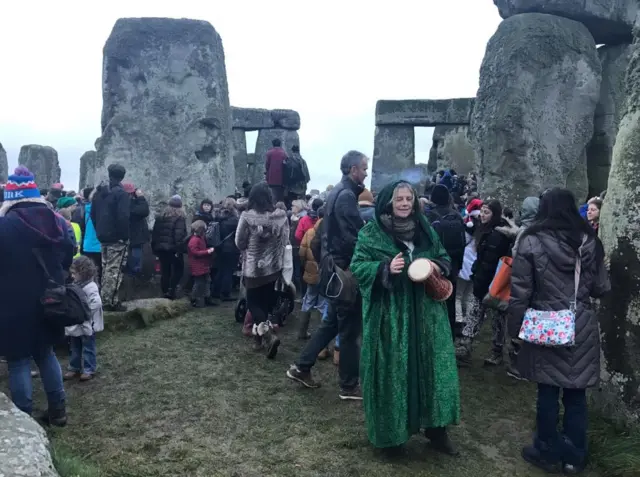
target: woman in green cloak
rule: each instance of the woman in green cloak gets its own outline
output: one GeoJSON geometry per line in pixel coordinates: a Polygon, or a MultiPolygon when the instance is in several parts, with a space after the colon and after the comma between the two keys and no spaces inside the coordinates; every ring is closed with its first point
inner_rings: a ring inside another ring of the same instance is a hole
{"type": "Polygon", "coordinates": [[[432,261],[442,274],[448,276],[450,269],[450,260],[436,233],[422,212],[416,192],[410,184],[400,181],[386,186],[379,194],[376,203],[376,220],[369,223],[360,231],[351,266],[352,272],[357,279],[363,300],[363,336],[360,374],[368,438],[376,448],[398,448],[423,429],[435,450],[454,455],[458,453],[447,435],[447,425],[459,423],[460,411],[458,374],[452,337],[445,303],[433,301],[426,293],[424,285],[410,281],[407,272],[408,265],[417,258],[426,258],[432,261]]]}

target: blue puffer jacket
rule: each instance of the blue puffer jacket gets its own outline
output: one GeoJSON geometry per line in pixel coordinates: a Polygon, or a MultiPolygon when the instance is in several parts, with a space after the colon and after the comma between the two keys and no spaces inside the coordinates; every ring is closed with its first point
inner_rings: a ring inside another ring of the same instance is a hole
{"type": "Polygon", "coordinates": [[[47,268],[53,279],[59,283],[64,283],[64,271],[71,265],[73,254],[73,246],[68,237],[65,228],[66,224],[47,205],[36,203],[17,203],[0,220],[0,301],[0,355],[12,360],[29,357],[44,347],[61,341],[64,337],[64,328],[53,327],[44,320],[43,309],[40,300],[44,292],[46,284],[45,275],[32,251],[35,247],[40,249],[47,268]]]}
{"type": "Polygon", "coordinates": [[[95,228],[93,222],[91,218],[91,211],[92,203],[85,204],[85,231],[83,243],[83,251],[87,253],[101,253],[101,245],[97,237],[95,228]]]}

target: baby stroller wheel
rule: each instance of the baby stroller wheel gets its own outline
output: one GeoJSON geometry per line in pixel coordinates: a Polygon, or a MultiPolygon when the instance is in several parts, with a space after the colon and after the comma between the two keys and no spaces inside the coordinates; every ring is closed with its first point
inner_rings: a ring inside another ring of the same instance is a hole
{"type": "Polygon", "coordinates": [[[235,319],[237,323],[244,323],[245,318],[247,311],[247,300],[244,298],[240,298],[242,299],[239,299],[235,309],[235,319]]]}

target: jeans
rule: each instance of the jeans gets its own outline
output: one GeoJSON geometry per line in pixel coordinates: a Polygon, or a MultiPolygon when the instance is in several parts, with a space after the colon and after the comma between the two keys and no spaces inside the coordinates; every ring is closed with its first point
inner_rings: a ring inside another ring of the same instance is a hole
{"type": "Polygon", "coordinates": [[[339,335],[340,351],[339,376],[339,383],[342,390],[349,391],[357,387],[359,383],[359,362],[360,352],[358,341],[362,326],[362,311],[361,298],[359,295],[356,304],[349,306],[333,301],[329,301],[329,309],[327,317],[323,319],[318,329],[301,352],[296,365],[302,372],[309,372],[314,365],[319,353],[328,346],[337,334],[339,335]]]}
{"type": "Polygon", "coordinates": [[[142,246],[130,246],[129,253],[127,263],[127,273],[131,275],[135,275],[139,274],[142,268],[142,252],[143,254],[142,246]]]}
{"type": "Polygon", "coordinates": [[[156,252],[160,262],[161,274],[161,287],[163,294],[174,293],[183,276],[184,270],[184,263],[183,254],[169,251],[156,252]]]}
{"type": "Polygon", "coordinates": [[[193,282],[193,286],[191,295],[191,299],[195,301],[198,300],[203,300],[209,296],[209,290],[210,274],[195,276],[192,277],[193,282]]]}
{"type": "Polygon", "coordinates": [[[536,427],[537,431],[534,441],[534,445],[549,462],[560,462],[577,466],[583,466],[586,459],[588,447],[587,429],[588,425],[586,389],[563,389],[562,401],[564,406],[563,428],[561,434],[558,430],[560,387],[538,383],[536,427]]]}
{"type": "Polygon", "coordinates": [[[232,289],[234,272],[237,270],[238,266],[239,256],[235,253],[226,253],[222,252],[217,257],[217,271],[212,279],[211,288],[211,296],[217,298],[230,298],[232,289]]]}
{"type": "Polygon", "coordinates": [[[71,352],[68,371],[79,372],[90,375],[95,374],[97,366],[96,351],[96,337],[95,334],[91,336],[70,337],[70,350],[71,352]]]}
{"type": "MultiPolygon", "coordinates": [[[[47,397],[49,409],[63,409],[65,406],[65,393],[63,385],[62,372],[58,361],[51,346],[47,346],[32,356],[39,370],[41,378],[47,397]]],[[[21,410],[30,415],[33,411],[33,404],[32,400],[33,390],[31,371],[31,358],[24,358],[18,360],[8,361],[9,379],[9,386],[14,404],[21,410]]]]}
{"type": "Polygon", "coordinates": [[[327,310],[328,304],[325,298],[319,295],[319,285],[308,285],[302,301],[301,311],[305,312],[309,311],[314,308],[321,312],[324,318],[327,314],[327,310]]]}
{"type": "MultiPolygon", "coordinates": [[[[338,333],[335,337],[335,348],[338,349],[340,348],[340,337],[338,333]]],[[[328,319],[328,307],[325,307],[325,309],[322,316],[322,321],[327,321],[328,319]]]]}

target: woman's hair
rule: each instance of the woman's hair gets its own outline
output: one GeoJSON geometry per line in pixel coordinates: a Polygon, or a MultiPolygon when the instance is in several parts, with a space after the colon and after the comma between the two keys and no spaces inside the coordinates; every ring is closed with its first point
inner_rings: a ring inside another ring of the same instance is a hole
{"type": "Polygon", "coordinates": [[[317,198],[315,199],[314,199],[311,205],[312,209],[312,210],[317,212],[319,208],[323,206],[324,202],[323,203],[322,199],[317,198]]]}
{"type": "Polygon", "coordinates": [[[487,223],[483,223],[480,221],[476,229],[474,236],[476,244],[480,244],[481,240],[487,235],[491,233],[496,226],[500,225],[502,218],[503,209],[502,208],[502,204],[496,198],[483,203],[482,207],[486,207],[490,209],[492,213],[492,219],[487,223]]]}
{"type": "Polygon", "coordinates": [[[71,266],[71,270],[77,278],[77,283],[87,283],[91,281],[95,281],[97,277],[97,268],[94,262],[89,258],[87,256],[81,255],[74,260],[71,266]]]}
{"type": "Polygon", "coordinates": [[[285,203],[281,201],[280,201],[275,204],[275,209],[279,209],[285,211],[287,211],[285,203]]]}
{"type": "Polygon", "coordinates": [[[301,211],[306,209],[307,205],[305,202],[306,201],[301,200],[297,199],[299,200],[294,200],[292,203],[292,208],[295,207],[293,206],[298,207],[301,211]]]}
{"type": "Polygon", "coordinates": [[[601,210],[603,204],[603,200],[599,197],[593,197],[588,201],[588,205],[592,205],[591,204],[595,205],[598,209],[599,210],[601,210]]]}
{"type": "Polygon", "coordinates": [[[183,207],[175,207],[168,205],[166,205],[161,214],[162,217],[167,218],[172,218],[177,217],[186,218],[186,214],[183,207]]]}
{"type": "Polygon", "coordinates": [[[569,244],[576,250],[581,246],[583,234],[591,237],[595,237],[595,233],[593,229],[580,214],[576,204],[575,197],[572,192],[567,189],[559,188],[554,188],[545,192],[541,197],[538,212],[532,224],[523,232],[522,237],[544,231],[559,232],[568,232],[569,244]]]}
{"type": "Polygon", "coordinates": [[[191,230],[193,235],[204,236],[207,227],[205,222],[201,220],[197,220],[191,224],[191,230]]]}
{"type": "Polygon", "coordinates": [[[249,210],[254,210],[259,213],[274,212],[273,197],[272,193],[267,183],[262,182],[253,186],[249,194],[248,207],[249,210]]]}
{"type": "Polygon", "coordinates": [[[233,198],[228,197],[223,200],[221,206],[222,209],[227,211],[233,214],[237,214],[236,202],[237,201],[233,198]]]}
{"type": "Polygon", "coordinates": [[[58,214],[64,218],[65,220],[70,221],[72,217],[72,211],[70,207],[62,209],[61,208],[58,212],[58,214]]]}

